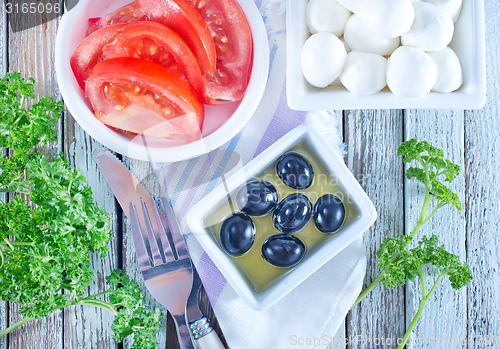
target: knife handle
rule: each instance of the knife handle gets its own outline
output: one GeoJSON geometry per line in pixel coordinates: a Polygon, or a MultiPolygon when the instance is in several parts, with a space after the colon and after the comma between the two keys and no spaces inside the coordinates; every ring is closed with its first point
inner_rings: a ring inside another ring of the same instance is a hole
{"type": "Polygon", "coordinates": [[[198,349],[225,349],[225,348],[217,334],[212,328],[209,323],[208,319],[203,317],[199,319],[190,323],[189,325],[193,338],[198,349]]]}

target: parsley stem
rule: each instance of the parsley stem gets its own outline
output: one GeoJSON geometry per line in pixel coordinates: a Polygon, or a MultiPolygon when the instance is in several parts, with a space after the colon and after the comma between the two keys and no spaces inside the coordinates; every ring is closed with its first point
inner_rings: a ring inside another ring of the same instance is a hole
{"type": "MultiPolygon", "coordinates": [[[[426,194],[424,200],[419,218],[414,228],[410,234],[413,241],[413,239],[422,226],[426,221],[426,217],[432,198],[429,193],[430,185],[429,183],[429,187],[426,183],[426,194]]],[[[381,281],[383,278],[382,274],[378,274],[378,276],[361,292],[356,300],[351,307],[351,309],[364,299],[381,281]]],[[[392,257],[391,262],[394,263],[399,259],[400,255],[401,254],[397,253],[392,257]]],[[[407,247],[411,241],[410,240],[405,247],[407,247]]],[[[432,212],[430,216],[431,216],[436,212],[432,212]]]]}
{"type": "Polygon", "coordinates": [[[426,304],[429,299],[431,295],[435,290],[437,286],[442,278],[447,273],[440,272],[435,282],[429,292],[426,295],[425,283],[425,279],[424,275],[421,270],[419,273],[419,278],[421,279],[422,287],[422,294],[423,296],[418,309],[410,324],[405,333],[400,344],[398,345],[397,349],[402,349],[405,345],[408,339],[422,314],[426,304]]]}
{"type": "Polygon", "coordinates": [[[381,281],[383,277],[382,274],[378,274],[378,276],[373,280],[369,286],[368,286],[361,292],[356,300],[351,307],[351,309],[355,306],[365,298],[381,281]]]}
{"type": "Polygon", "coordinates": [[[405,345],[412,332],[413,329],[416,325],[423,312],[425,306],[427,301],[427,298],[423,298],[416,313],[411,322],[404,335],[403,335],[401,343],[398,345],[397,349],[403,349],[405,345]]]}
{"type": "Polygon", "coordinates": [[[5,336],[14,330],[23,325],[27,323],[36,319],[35,317],[26,317],[24,318],[12,325],[0,332],[0,338],[4,337],[5,336]]]}
{"type": "Polygon", "coordinates": [[[89,305],[93,306],[107,310],[116,316],[118,313],[114,307],[108,303],[105,302],[100,300],[94,299],[90,299],[88,300],[82,300],[77,303],[77,304],[84,305],[89,305]]]}
{"type": "Polygon", "coordinates": [[[103,291],[89,296],[82,299],[83,300],[93,300],[95,298],[106,294],[112,292],[112,290],[106,290],[108,291],[103,291]]]}

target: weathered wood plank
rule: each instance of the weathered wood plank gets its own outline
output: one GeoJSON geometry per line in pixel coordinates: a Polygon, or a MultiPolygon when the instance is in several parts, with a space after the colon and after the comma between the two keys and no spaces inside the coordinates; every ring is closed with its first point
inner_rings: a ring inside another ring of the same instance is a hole
{"type": "MultiPolygon", "coordinates": [[[[25,77],[32,76],[37,81],[36,90],[36,96],[46,95],[58,97],[58,92],[54,66],[54,51],[58,20],[54,20],[19,32],[12,32],[12,25],[20,27],[26,25],[25,21],[40,21],[38,17],[44,14],[27,15],[22,13],[9,15],[9,27],[8,46],[9,58],[8,63],[9,71],[18,71],[25,77]]],[[[62,348],[62,312],[57,312],[45,318],[27,324],[8,335],[9,348],[31,349],[46,348],[62,348]]],[[[18,307],[11,305],[9,311],[9,324],[19,321],[18,307]]],[[[47,147],[44,151],[49,154],[57,153],[59,149],[55,147],[47,147]]]]}
{"type": "Polygon", "coordinates": [[[498,236],[500,229],[500,187],[499,183],[500,163],[500,103],[498,99],[500,92],[500,23],[499,19],[500,5],[499,1],[485,1],[486,24],[487,92],[488,99],[486,105],[482,110],[466,112],[465,119],[465,165],[466,181],[465,185],[466,195],[465,207],[467,234],[466,244],[468,264],[472,270],[474,278],[467,288],[468,324],[469,348],[485,348],[488,344],[488,340],[496,340],[489,343],[492,347],[500,347],[500,311],[498,310],[500,298],[500,244],[498,236]]]}
{"type": "MultiPolygon", "coordinates": [[[[366,248],[367,262],[367,273],[365,279],[365,287],[378,275],[376,252],[380,243],[385,236],[392,236],[401,234],[404,228],[403,221],[403,178],[401,160],[395,153],[402,140],[403,119],[401,111],[394,110],[388,111],[377,111],[368,110],[348,112],[345,128],[347,147],[347,162],[348,166],[367,193],[377,209],[378,217],[373,227],[363,235],[366,248]]],[[[350,312],[347,318],[348,337],[354,339],[348,347],[363,349],[373,347],[373,341],[383,339],[394,339],[404,331],[404,291],[401,286],[391,290],[380,284],[358,305],[350,312]]]]}
{"type": "MultiPolygon", "coordinates": [[[[121,244],[118,221],[114,196],[105,180],[101,175],[92,156],[92,150],[102,146],[89,137],[74,121],[69,112],[67,112],[64,119],[64,153],[74,168],[79,168],[86,177],[93,190],[94,199],[99,206],[104,207],[111,216],[111,226],[113,230],[112,240],[109,245],[108,256],[102,259],[94,253],[91,266],[94,271],[93,283],[89,287],[89,294],[93,294],[104,290],[106,286],[105,277],[114,269],[120,267],[119,259],[121,244]]],[[[64,348],[115,348],[115,342],[112,336],[111,326],[114,316],[107,311],[89,306],[68,307],[64,311],[64,348]]]]}
{"type": "MultiPolygon", "coordinates": [[[[0,6],[0,73],[2,76],[6,73],[7,69],[8,54],[7,51],[7,39],[8,31],[7,16],[4,6],[0,6]]],[[[8,327],[8,315],[7,311],[8,305],[6,302],[0,301],[0,328],[3,329],[8,327]]],[[[0,349],[5,349],[7,345],[6,337],[0,339],[0,349]]],[[[3,193],[0,198],[4,203],[6,201],[7,195],[3,193]]]]}
{"type": "MultiPolygon", "coordinates": [[[[442,280],[431,298],[428,302],[420,321],[414,329],[412,339],[406,348],[436,348],[436,343],[444,346],[449,343],[453,343],[453,339],[467,334],[466,324],[467,320],[466,289],[455,290],[450,287],[448,280],[442,280]]],[[[460,200],[464,202],[464,189],[465,185],[463,156],[464,152],[464,124],[463,111],[409,110],[405,117],[405,139],[416,138],[420,140],[425,140],[444,151],[445,157],[458,164],[462,170],[462,174],[451,183],[450,188],[459,195],[460,200]]],[[[418,241],[423,235],[429,236],[433,234],[437,235],[441,244],[445,245],[450,252],[458,255],[462,261],[466,261],[465,242],[465,217],[463,211],[459,212],[454,208],[447,206],[438,211],[434,217],[427,223],[423,227],[414,240],[418,241]]],[[[420,213],[424,194],[424,186],[419,182],[405,180],[405,233],[409,234],[416,224],[420,213]]],[[[413,282],[409,281],[406,286],[406,325],[409,325],[418,307],[422,296],[420,283],[417,279],[413,282]]],[[[435,279],[435,274],[431,273],[427,278],[428,291],[435,279]]],[[[455,344],[454,349],[461,346],[455,344]]]]}

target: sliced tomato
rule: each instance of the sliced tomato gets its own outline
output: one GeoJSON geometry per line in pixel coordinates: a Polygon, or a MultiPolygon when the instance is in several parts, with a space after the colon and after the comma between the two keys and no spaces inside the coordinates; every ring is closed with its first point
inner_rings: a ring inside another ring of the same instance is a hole
{"type": "Polygon", "coordinates": [[[91,68],[100,60],[103,48],[111,38],[113,38],[119,29],[123,28],[127,24],[114,24],[102,28],[94,32],[85,38],[77,47],[73,53],[70,60],[70,64],[77,81],[83,90],[85,87],[85,81],[89,75],[91,68]]]}
{"type": "Polygon", "coordinates": [[[143,9],[138,1],[134,1],[102,17],[89,18],[88,23],[88,29],[87,33],[88,35],[98,29],[110,24],[119,23],[128,23],[145,20],[149,20],[147,13],[143,9]]]}
{"type": "Polygon", "coordinates": [[[110,127],[122,130],[126,132],[160,138],[190,141],[200,139],[204,112],[204,107],[191,85],[176,73],[155,63],[143,59],[123,57],[103,60],[95,65],[85,86],[86,94],[93,108],[96,118],[110,127]]]}
{"type": "Polygon", "coordinates": [[[148,20],[159,22],[167,26],[179,34],[186,42],[192,50],[198,62],[201,69],[204,74],[212,75],[215,71],[216,59],[216,54],[214,42],[210,31],[201,15],[188,0],[136,0],[98,19],[92,19],[89,23],[89,31],[115,23],[127,23],[148,20]]]}
{"type": "Polygon", "coordinates": [[[104,46],[102,50],[103,59],[122,57],[134,57],[146,59],[159,64],[165,67],[175,71],[184,76],[202,97],[204,93],[203,77],[199,66],[192,52],[179,35],[169,28],[159,23],[151,21],[140,21],[142,22],[131,23],[126,25],[118,31],[117,35],[104,46]]]}
{"type": "Polygon", "coordinates": [[[212,75],[205,75],[205,85],[206,93],[210,99],[210,104],[219,104],[231,102],[239,100],[243,97],[247,87],[251,71],[251,66],[253,55],[253,45],[251,31],[245,15],[236,0],[191,0],[194,5],[202,15],[210,30],[215,41],[216,53],[216,72],[212,75]]]}

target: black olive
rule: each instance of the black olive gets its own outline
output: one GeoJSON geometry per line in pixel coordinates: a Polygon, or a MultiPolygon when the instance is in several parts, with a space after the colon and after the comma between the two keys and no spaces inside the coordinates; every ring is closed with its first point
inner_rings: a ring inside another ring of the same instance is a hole
{"type": "Polygon", "coordinates": [[[264,215],[272,211],[278,203],[278,197],[276,189],[270,182],[255,180],[247,183],[245,187],[239,190],[236,196],[236,202],[239,208],[245,213],[252,216],[259,216],[264,215]]]}
{"type": "Polygon", "coordinates": [[[284,233],[294,233],[302,229],[307,223],[311,217],[312,211],[312,204],[306,196],[300,193],[296,193],[290,195],[281,201],[276,207],[273,213],[273,221],[276,229],[284,233]]]}
{"type": "Polygon", "coordinates": [[[277,234],[279,235],[274,235],[267,238],[262,247],[262,254],[266,261],[275,266],[280,267],[292,267],[299,263],[305,254],[305,247],[302,241],[296,237],[291,235],[277,234]]]}
{"type": "Polygon", "coordinates": [[[312,166],[306,158],[299,154],[294,152],[289,152],[282,155],[278,160],[276,166],[276,171],[279,178],[288,186],[294,189],[306,189],[312,184],[314,173],[312,166]]]}
{"type": "Polygon", "coordinates": [[[241,213],[235,213],[223,222],[220,229],[220,240],[223,247],[230,256],[240,256],[249,250],[253,243],[255,235],[255,227],[253,221],[249,216],[241,213]]]}
{"type": "Polygon", "coordinates": [[[345,207],[340,198],[332,194],[326,194],[318,199],[314,207],[313,214],[314,222],[317,228],[322,232],[331,234],[337,232],[341,227],[344,221],[345,217],[345,207]]]}

